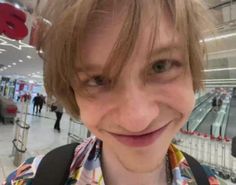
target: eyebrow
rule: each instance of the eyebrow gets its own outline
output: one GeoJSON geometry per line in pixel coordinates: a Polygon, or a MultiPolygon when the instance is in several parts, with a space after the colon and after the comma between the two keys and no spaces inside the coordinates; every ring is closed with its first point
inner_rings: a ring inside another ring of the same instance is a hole
{"type": "Polygon", "coordinates": [[[152,56],[157,56],[161,54],[169,52],[170,53],[174,51],[182,51],[183,49],[183,48],[180,44],[174,43],[170,43],[166,44],[162,44],[164,45],[157,47],[159,48],[153,48],[147,56],[150,58],[154,57],[152,56]]]}
{"type": "Polygon", "coordinates": [[[76,69],[77,72],[80,73],[86,72],[89,71],[96,72],[100,72],[104,69],[103,68],[101,65],[95,64],[85,64],[84,67],[82,67],[78,66],[76,69]]]}
{"type": "MultiPolygon", "coordinates": [[[[149,54],[148,52],[147,58],[151,58],[156,56],[161,55],[168,52],[170,53],[174,51],[180,51],[184,48],[179,44],[175,43],[166,43],[168,44],[163,44],[163,45],[157,48],[153,48],[150,52],[149,54]]],[[[78,66],[76,69],[77,72],[80,73],[86,73],[87,71],[94,72],[102,72],[103,70],[103,66],[99,65],[95,63],[87,63],[82,67],[78,66]]]]}

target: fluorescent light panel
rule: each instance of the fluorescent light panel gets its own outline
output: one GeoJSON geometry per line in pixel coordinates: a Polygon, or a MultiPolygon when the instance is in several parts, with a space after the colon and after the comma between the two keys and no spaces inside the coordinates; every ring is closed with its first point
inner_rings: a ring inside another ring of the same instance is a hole
{"type": "MultiPolygon", "coordinates": [[[[205,38],[204,41],[206,42],[210,42],[211,41],[223,39],[236,36],[236,33],[228,33],[230,34],[226,34],[213,37],[205,38]]],[[[202,41],[203,40],[199,41],[202,42],[202,41]]]]}
{"type": "Polygon", "coordinates": [[[215,72],[219,71],[232,70],[236,70],[236,67],[231,67],[233,68],[223,68],[209,69],[205,69],[204,72],[215,72]]]}
{"type": "Polygon", "coordinates": [[[204,79],[206,80],[201,80],[206,82],[209,81],[236,81],[236,79],[204,79]]]}

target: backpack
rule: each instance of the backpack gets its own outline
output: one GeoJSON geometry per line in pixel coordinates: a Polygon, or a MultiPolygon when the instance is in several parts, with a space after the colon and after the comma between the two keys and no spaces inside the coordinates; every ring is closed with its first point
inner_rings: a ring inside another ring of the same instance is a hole
{"type": "MultiPolygon", "coordinates": [[[[78,143],[74,143],[66,145],[65,145],[55,149],[46,154],[42,160],[39,165],[36,173],[31,185],[64,185],[68,178],[70,171],[70,166],[72,162],[74,155],[74,151],[75,149],[78,145],[78,143]]],[[[188,163],[191,169],[195,179],[198,185],[210,185],[208,178],[203,168],[198,161],[186,153],[182,152],[188,163]]]]}

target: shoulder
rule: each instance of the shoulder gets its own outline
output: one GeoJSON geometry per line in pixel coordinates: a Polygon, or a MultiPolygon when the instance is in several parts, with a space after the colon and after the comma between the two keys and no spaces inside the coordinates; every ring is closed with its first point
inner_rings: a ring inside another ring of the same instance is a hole
{"type": "Polygon", "coordinates": [[[11,173],[9,175],[3,183],[3,185],[9,185],[18,184],[25,185],[31,182],[31,181],[35,175],[37,169],[39,164],[43,157],[44,156],[36,156],[38,157],[33,157],[28,159],[21,164],[18,168],[11,173]]]}
{"type": "Polygon", "coordinates": [[[216,176],[216,175],[208,166],[200,164],[196,159],[189,155],[188,155],[180,150],[174,145],[172,144],[169,148],[168,153],[170,160],[173,173],[177,180],[182,181],[184,185],[184,183],[190,183],[194,185],[197,185],[197,181],[204,179],[209,182],[210,185],[220,185],[219,181],[216,176]]]}
{"type": "MultiPolygon", "coordinates": [[[[39,156],[30,158],[25,161],[15,170],[11,173],[10,174],[3,183],[3,185],[11,185],[15,184],[26,185],[31,184],[34,178],[39,166],[41,163],[44,156],[43,155],[39,156]]],[[[94,144],[97,138],[93,137],[89,137],[91,138],[88,138],[82,143],[77,146],[74,151],[74,155],[70,170],[71,171],[80,166],[85,158],[86,154],[90,151],[94,144]]],[[[69,145],[65,145],[61,147],[59,148],[62,148],[67,146],[69,145]]],[[[50,153],[58,149],[55,149],[48,153],[50,153]]]]}

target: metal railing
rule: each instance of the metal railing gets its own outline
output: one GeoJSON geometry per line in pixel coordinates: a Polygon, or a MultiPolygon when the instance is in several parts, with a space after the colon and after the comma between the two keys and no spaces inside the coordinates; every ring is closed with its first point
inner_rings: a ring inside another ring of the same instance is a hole
{"type": "Polygon", "coordinates": [[[28,132],[30,128],[30,127],[26,122],[27,118],[27,114],[24,114],[23,116],[23,112],[27,112],[28,110],[29,102],[25,101],[27,102],[21,102],[21,113],[19,117],[17,118],[15,122],[14,137],[12,141],[13,145],[11,157],[12,156],[14,157],[13,162],[13,163],[15,166],[19,166],[21,163],[23,159],[23,155],[26,153],[27,149],[28,132]]]}
{"type": "Polygon", "coordinates": [[[208,166],[213,170],[221,177],[228,180],[230,177],[232,182],[235,182],[236,172],[236,158],[234,158],[231,154],[231,140],[228,138],[224,138],[220,137],[216,138],[214,136],[210,136],[206,134],[202,134],[197,132],[189,132],[181,130],[181,132],[177,134],[175,140],[174,140],[179,149],[189,154],[198,160],[199,162],[208,166]]]}
{"type": "Polygon", "coordinates": [[[67,143],[71,143],[75,142],[80,143],[85,139],[90,136],[90,132],[88,130],[83,124],[82,122],[74,120],[73,118],[70,118],[69,124],[69,128],[68,133],[67,143]]]}

